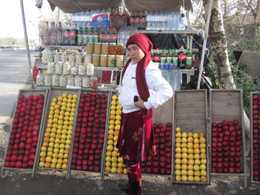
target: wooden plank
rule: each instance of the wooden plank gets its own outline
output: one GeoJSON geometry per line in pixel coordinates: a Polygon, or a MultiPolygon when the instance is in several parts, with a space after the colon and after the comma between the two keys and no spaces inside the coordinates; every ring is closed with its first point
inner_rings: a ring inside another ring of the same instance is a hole
{"type": "Polygon", "coordinates": [[[194,121],[192,120],[197,121],[204,121],[205,119],[205,113],[188,113],[180,114],[181,113],[177,114],[176,115],[175,119],[178,120],[186,120],[187,122],[188,124],[189,122],[190,121],[194,121]]]}
{"type": "Polygon", "coordinates": [[[171,98],[166,102],[162,105],[154,109],[154,113],[153,122],[156,123],[160,123],[160,122],[164,124],[166,124],[168,122],[172,122],[173,116],[173,97],[171,98]]]}
{"type": "Polygon", "coordinates": [[[200,92],[192,92],[194,93],[190,93],[188,96],[187,93],[177,93],[176,97],[176,101],[180,102],[184,101],[182,102],[192,102],[201,101],[203,98],[204,96],[205,95],[200,92]]]}
{"type": "Polygon", "coordinates": [[[217,115],[213,117],[212,118],[212,122],[222,122],[223,120],[230,121],[238,120],[239,122],[240,125],[241,123],[240,119],[242,117],[239,115],[232,115],[234,116],[230,115],[217,115]]]}
{"type": "Polygon", "coordinates": [[[201,108],[195,108],[191,107],[189,108],[185,107],[187,108],[184,107],[183,108],[179,109],[181,108],[178,108],[178,114],[181,113],[205,113],[205,109],[201,108]]]}
{"type": "Polygon", "coordinates": [[[198,108],[205,109],[205,102],[179,102],[175,105],[176,109],[179,108],[187,108],[185,109],[192,108],[198,108]]]}

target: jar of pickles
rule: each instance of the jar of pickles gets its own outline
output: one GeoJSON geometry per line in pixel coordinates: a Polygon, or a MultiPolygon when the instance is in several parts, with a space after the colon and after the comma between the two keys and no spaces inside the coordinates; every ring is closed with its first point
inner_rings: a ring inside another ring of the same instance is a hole
{"type": "Polygon", "coordinates": [[[86,75],[90,76],[93,75],[94,75],[94,65],[90,63],[89,62],[86,66],[86,75]]]}
{"type": "Polygon", "coordinates": [[[74,64],[71,68],[71,75],[77,75],[78,73],[78,67],[75,65],[74,64]]]}
{"type": "Polygon", "coordinates": [[[59,85],[62,87],[66,87],[67,83],[67,79],[66,75],[61,75],[59,81],[59,85]]]}
{"type": "Polygon", "coordinates": [[[86,53],[89,54],[93,54],[93,50],[94,46],[93,48],[94,44],[92,43],[88,43],[86,49],[86,53]]]}
{"type": "Polygon", "coordinates": [[[81,75],[85,75],[86,71],[84,64],[79,64],[78,69],[78,74],[81,75]]]}
{"type": "Polygon", "coordinates": [[[89,76],[83,76],[82,79],[82,87],[87,88],[88,88],[90,84],[90,80],[89,76]]]}
{"type": "Polygon", "coordinates": [[[82,86],[82,77],[78,75],[76,76],[75,77],[75,86],[80,87],[82,86]]]}
{"type": "Polygon", "coordinates": [[[67,85],[71,86],[75,86],[74,81],[74,76],[73,75],[69,75],[67,79],[67,85]]]}
{"type": "Polygon", "coordinates": [[[86,54],[83,59],[83,61],[85,64],[92,63],[92,55],[90,54],[86,54]]]}
{"type": "Polygon", "coordinates": [[[108,46],[108,55],[116,55],[116,43],[110,43],[108,46]]]}
{"type": "Polygon", "coordinates": [[[95,76],[91,76],[90,79],[90,88],[94,88],[94,89],[98,88],[98,78],[95,76]]]}
{"type": "Polygon", "coordinates": [[[108,55],[108,67],[115,67],[116,63],[116,60],[115,55],[108,55]]]}
{"type": "Polygon", "coordinates": [[[61,54],[60,53],[56,53],[54,56],[54,63],[57,63],[61,61],[61,54]]]}
{"type": "Polygon", "coordinates": [[[79,54],[76,54],[75,59],[77,60],[75,60],[77,64],[82,63],[82,57],[81,53],[77,53],[79,54]]]}
{"type": "Polygon", "coordinates": [[[70,64],[74,64],[76,62],[76,58],[74,54],[70,54],[69,57],[69,62],[70,64]]]}
{"type": "Polygon", "coordinates": [[[124,55],[117,55],[116,58],[116,67],[121,67],[125,66],[123,64],[123,59],[124,61],[123,56],[124,55]]]}
{"type": "Polygon", "coordinates": [[[71,67],[69,62],[65,62],[63,65],[63,73],[64,75],[68,75],[71,74],[71,67]]]}
{"type": "Polygon", "coordinates": [[[51,62],[49,62],[47,66],[47,74],[55,74],[55,63],[51,62]]]}
{"type": "Polygon", "coordinates": [[[61,56],[61,62],[64,63],[68,61],[68,54],[67,53],[63,53],[61,56]]]}
{"type": "Polygon", "coordinates": [[[63,73],[63,66],[62,62],[57,62],[55,66],[55,73],[59,75],[63,73]]]}
{"type": "Polygon", "coordinates": [[[101,43],[95,43],[94,46],[94,53],[96,54],[100,54],[101,52],[101,43]]]}
{"type": "Polygon", "coordinates": [[[44,75],[40,72],[38,72],[36,79],[36,84],[39,86],[43,86],[44,84],[44,75]]]}
{"type": "Polygon", "coordinates": [[[45,74],[44,77],[44,86],[51,86],[52,84],[52,78],[50,74],[45,74]]]}
{"type": "Polygon", "coordinates": [[[123,43],[118,43],[116,47],[116,54],[119,55],[124,55],[124,47],[123,43]]]}
{"type": "Polygon", "coordinates": [[[52,76],[52,86],[58,87],[59,85],[59,76],[55,74],[53,75],[52,76]]]}
{"type": "Polygon", "coordinates": [[[42,53],[42,63],[47,64],[53,62],[53,51],[47,48],[48,49],[45,49],[42,53]]]}
{"type": "Polygon", "coordinates": [[[104,54],[108,54],[108,43],[102,43],[101,49],[101,53],[104,54]]]}

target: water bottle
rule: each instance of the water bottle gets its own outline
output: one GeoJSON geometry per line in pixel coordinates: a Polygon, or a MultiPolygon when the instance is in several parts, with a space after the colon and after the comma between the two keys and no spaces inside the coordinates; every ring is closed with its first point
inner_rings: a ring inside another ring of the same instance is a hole
{"type": "Polygon", "coordinates": [[[162,30],[166,30],[167,28],[167,14],[165,10],[162,14],[162,30]]]}
{"type": "Polygon", "coordinates": [[[121,27],[119,31],[119,43],[124,43],[125,36],[125,32],[123,27],[121,27]]]}
{"type": "Polygon", "coordinates": [[[174,19],[173,17],[174,23],[173,21],[174,26],[173,30],[179,30],[179,22],[180,14],[179,10],[175,10],[174,13],[174,19]]]}
{"type": "Polygon", "coordinates": [[[169,83],[169,74],[167,73],[170,73],[166,70],[161,70],[163,78],[169,83]]]}
{"type": "Polygon", "coordinates": [[[174,70],[172,70],[168,72],[168,82],[171,86],[173,91],[175,91],[175,82],[176,74],[174,74],[178,71],[174,70]]]}
{"type": "Polygon", "coordinates": [[[174,12],[170,11],[167,16],[167,29],[169,30],[173,30],[174,28],[174,12]]]}
{"type": "Polygon", "coordinates": [[[180,68],[179,67],[175,73],[175,79],[176,77],[175,81],[175,85],[173,86],[175,86],[175,90],[181,90],[182,78],[182,73],[180,68]]]}

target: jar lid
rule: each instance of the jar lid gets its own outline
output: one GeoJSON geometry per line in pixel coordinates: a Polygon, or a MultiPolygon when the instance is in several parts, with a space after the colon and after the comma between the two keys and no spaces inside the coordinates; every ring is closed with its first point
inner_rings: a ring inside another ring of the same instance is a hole
{"type": "Polygon", "coordinates": [[[108,55],[108,57],[115,57],[115,55],[108,55]]]}
{"type": "Polygon", "coordinates": [[[110,43],[110,45],[116,45],[116,43],[110,43]]]}
{"type": "Polygon", "coordinates": [[[116,45],[123,46],[125,45],[123,43],[119,43],[116,45]]]}
{"type": "Polygon", "coordinates": [[[101,55],[99,54],[93,54],[93,58],[94,56],[97,57],[101,55]]]}
{"type": "Polygon", "coordinates": [[[95,45],[101,45],[101,43],[97,42],[95,42],[95,45]]]}
{"type": "Polygon", "coordinates": [[[100,55],[103,57],[107,57],[109,55],[103,54],[100,55]]]}
{"type": "Polygon", "coordinates": [[[102,45],[108,45],[108,43],[102,43],[102,45]]]}

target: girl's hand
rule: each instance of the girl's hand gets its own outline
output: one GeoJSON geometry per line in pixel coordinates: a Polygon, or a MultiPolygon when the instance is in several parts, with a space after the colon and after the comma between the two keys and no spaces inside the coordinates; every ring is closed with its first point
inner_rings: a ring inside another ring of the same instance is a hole
{"type": "Polygon", "coordinates": [[[141,109],[146,109],[146,106],[145,108],[144,103],[142,99],[138,96],[138,101],[133,103],[135,104],[135,106],[141,109]]]}

